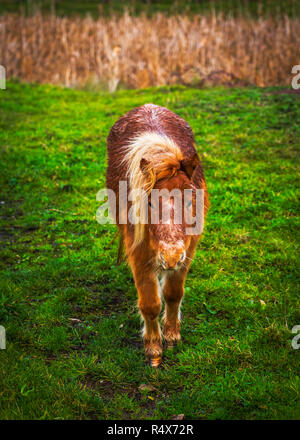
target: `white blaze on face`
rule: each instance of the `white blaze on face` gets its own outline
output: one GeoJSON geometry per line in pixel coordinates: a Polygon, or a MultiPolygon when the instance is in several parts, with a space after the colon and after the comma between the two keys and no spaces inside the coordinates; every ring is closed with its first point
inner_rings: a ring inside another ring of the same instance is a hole
{"type": "Polygon", "coordinates": [[[173,204],[169,201],[163,205],[163,219],[162,220],[163,224],[167,224],[170,225],[171,223],[171,219],[173,216],[174,208],[173,204]],[[164,218],[165,215],[166,218],[164,218]]]}
{"type": "Polygon", "coordinates": [[[174,250],[175,251],[184,250],[184,242],[183,240],[179,240],[175,243],[170,243],[162,241],[160,243],[160,248],[165,250],[168,251],[174,250]]]}
{"type": "Polygon", "coordinates": [[[180,189],[176,188],[170,191],[165,188],[159,189],[154,188],[151,192],[150,198],[151,214],[151,224],[178,225],[183,225],[182,206],[182,192],[180,189]]]}

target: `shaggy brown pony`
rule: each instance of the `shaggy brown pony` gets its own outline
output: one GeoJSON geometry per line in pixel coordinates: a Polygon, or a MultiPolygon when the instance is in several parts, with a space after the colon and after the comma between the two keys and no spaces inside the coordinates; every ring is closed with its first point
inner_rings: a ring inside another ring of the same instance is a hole
{"type": "MultiPolygon", "coordinates": [[[[129,209],[134,206],[139,217],[137,224],[121,221],[122,210],[119,206],[119,181],[126,181],[130,191],[142,189],[149,197],[155,189],[179,190],[182,194],[186,188],[195,192],[197,188],[204,190],[204,214],[208,209],[208,196],[202,166],[196,151],[193,133],[187,122],[166,108],[151,104],[147,104],[132,110],[118,120],[111,129],[107,140],[108,152],[107,187],[116,193],[116,206],[115,219],[121,234],[128,263],[131,267],[138,294],[138,306],[144,322],[144,344],[147,361],[153,366],[160,365],[162,354],[162,335],[159,323],[159,316],[161,309],[161,290],[165,303],[163,335],[167,346],[173,346],[180,338],[180,305],[184,292],[184,282],[196,248],[200,235],[187,235],[185,218],[180,225],[174,221],[174,211],[168,222],[163,222],[161,218],[163,203],[169,203],[174,208],[171,201],[165,202],[159,198],[159,221],[154,225],[144,220],[152,215],[153,205],[149,198],[145,201],[142,195],[125,201],[126,217],[129,209]]],[[[192,201],[187,206],[193,216],[195,212],[195,199],[193,194],[192,201]]]]}

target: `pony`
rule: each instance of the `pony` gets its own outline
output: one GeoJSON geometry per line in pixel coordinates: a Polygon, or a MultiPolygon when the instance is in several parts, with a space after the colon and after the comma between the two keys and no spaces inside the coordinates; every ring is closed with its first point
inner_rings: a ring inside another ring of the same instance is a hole
{"type": "Polygon", "coordinates": [[[191,234],[186,234],[187,222],[185,218],[179,223],[175,221],[176,214],[186,212],[195,219],[196,206],[195,193],[197,189],[203,192],[203,212],[205,218],[209,205],[208,194],[202,166],[198,155],[192,130],[186,121],[166,108],[152,104],[146,104],[130,111],[118,119],[111,129],[107,139],[108,161],[106,184],[107,188],[114,191],[116,199],[115,221],[119,229],[121,242],[128,262],[131,268],[138,295],[138,307],[144,324],[143,336],[146,361],[153,367],[158,367],[162,360],[163,338],[167,348],[175,345],[180,339],[180,306],[184,293],[184,283],[202,231],[191,234]],[[155,208],[151,198],[156,191],[176,191],[183,196],[185,190],[189,190],[190,198],[187,204],[176,207],[173,198],[165,199],[160,196],[155,208]],[[125,201],[126,219],[129,210],[134,209],[135,221],[125,221],[120,203],[120,181],[126,182],[130,191],[136,191],[134,196],[125,201]],[[159,321],[163,298],[165,303],[163,318],[163,332],[159,321]],[[166,207],[170,214],[167,221],[163,221],[162,212],[166,207]],[[149,223],[149,219],[155,211],[159,221],[149,223]]]}

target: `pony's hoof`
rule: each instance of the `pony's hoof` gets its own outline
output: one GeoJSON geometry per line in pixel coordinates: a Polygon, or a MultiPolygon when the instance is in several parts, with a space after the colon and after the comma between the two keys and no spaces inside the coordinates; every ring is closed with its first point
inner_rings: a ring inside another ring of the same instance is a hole
{"type": "Polygon", "coordinates": [[[169,341],[165,341],[165,345],[166,349],[172,349],[177,345],[177,341],[171,340],[169,341]]]}
{"type": "Polygon", "coordinates": [[[149,357],[148,360],[150,366],[154,368],[156,368],[161,364],[162,360],[163,359],[159,356],[155,357],[149,357]]]}

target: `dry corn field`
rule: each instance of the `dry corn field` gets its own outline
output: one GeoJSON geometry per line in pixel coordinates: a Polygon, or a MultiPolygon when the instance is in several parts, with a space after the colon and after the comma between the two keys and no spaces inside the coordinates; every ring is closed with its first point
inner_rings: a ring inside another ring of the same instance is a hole
{"type": "Polygon", "coordinates": [[[71,87],[81,87],[87,84],[99,84],[113,91],[120,87],[140,88],[177,83],[181,84],[204,85],[219,83],[236,85],[255,84],[259,86],[288,85],[291,80],[291,66],[300,63],[300,19],[296,17],[268,18],[255,19],[242,17],[236,18],[225,18],[221,15],[167,16],[159,14],[149,18],[142,16],[137,17],[126,14],[120,17],[100,18],[96,21],[91,18],[68,18],[38,14],[28,17],[15,14],[0,15],[0,39],[1,43],[0,64],[6,67],[7,78],[16,77],[24,81],[59,84],[71,87]]]}

